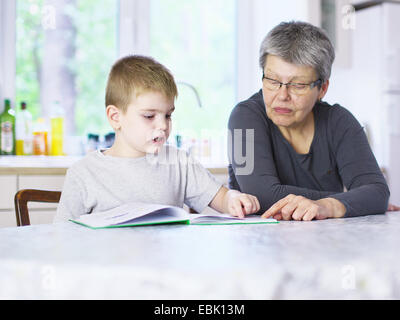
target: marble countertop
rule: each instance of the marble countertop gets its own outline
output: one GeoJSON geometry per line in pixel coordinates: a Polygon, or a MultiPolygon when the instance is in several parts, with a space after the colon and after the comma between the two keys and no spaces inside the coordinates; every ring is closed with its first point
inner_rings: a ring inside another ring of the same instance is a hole
{"type": "Polygon", "coordinates": [[[233,225],[207,226],[171,225],[93,230],[69,222],[60,224],[5,228],[0,229],[0,298],[11,299],[400,299],[400,213],[394,212],[383,215],[307,222],[287,221],[269,225],[233,225]]]}

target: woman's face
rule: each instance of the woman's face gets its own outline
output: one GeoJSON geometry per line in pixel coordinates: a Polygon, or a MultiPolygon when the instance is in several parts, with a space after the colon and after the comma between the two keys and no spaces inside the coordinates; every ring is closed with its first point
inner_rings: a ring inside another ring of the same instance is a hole
{"type": "MultiPolygon", "coordinates": [[[[276,126],[280,127],[284,127],[289,129],[299,127],[306,122],[311,115],[312,108],[317,100],[322,98],[325,94],[329,84],[329,80],[322,84],[321,88],[306,86],[306,90],[300,94],[297,93],[286,85],[283,85],[277,90],[270,89],[264,78],[262,91],[267,115],[276,126]]],[[[284,83],[295,83],[308,84],[318,80],[314,68],[307,66],[296,65],[288,62],[277,56],[273,55],[267,55],[264,71],[264,77],[284,83]]]]}

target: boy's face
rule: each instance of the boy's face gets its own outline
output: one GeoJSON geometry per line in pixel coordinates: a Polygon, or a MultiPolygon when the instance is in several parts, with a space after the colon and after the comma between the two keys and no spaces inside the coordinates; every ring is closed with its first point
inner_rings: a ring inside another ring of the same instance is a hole
{"type": "Polygon", "coordinates": [[[127,109],[126,114],[120,111],[118,117],[118,123],[119,127],[116,131],[116,137],[115,146],[120,156],[135,157],[139,157],[144,156],[148,153],[157,153],[168,139],[171,129],[171,115],[174,110],[174,99],[167,98],[164,94],[156,91],[141,93],[138,97],[133,97],[127,109]]]}

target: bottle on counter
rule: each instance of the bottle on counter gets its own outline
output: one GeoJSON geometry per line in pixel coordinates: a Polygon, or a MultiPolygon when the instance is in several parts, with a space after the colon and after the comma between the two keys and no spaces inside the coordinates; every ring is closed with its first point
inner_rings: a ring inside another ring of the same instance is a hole
{"type": "Polygon", "coordinates": [[[203,139],[202,146],[202,157],[207,158],[207,159],[211,157],[211,148],[210,139],[203,139]]]}
{"type": "Polygon", "coordinates": [[[103,147],[106,148],[110,148],[114,144],[115,138],[115,133],[113,132],[112,132],[108,133],[108,134],[104,136],[104,143],[103,147]]]}
{"type": "Polygon", "coordinates": [[[180,134],[176,134],[175,137],[175,144],[177,148],[181,148],[182,146],[182,136],[180,134]]]}
{"type": "Polygon", "coordinates": [[[25,102],[21,102],[21,107],[20,111],[16,115],[16,155],[33,155],[33,143],[32,120],[32,114],[27,110],[25,102]]]}
{"type": "Polygon", "coordinates": [[[50,155],[55,156],[62,155],[64,154],[63,150],[64,130],[64,110],[60,105],[59,101],[55,101],[52,106],[51,119],[50,117],[51,127],[51,140],[50,155]]]}
{"type": "Polygon", "coordinates": [[[15,155],[15,148],[16,144],[15,133],[15,111],[11,108],[11,104],[9,99],[5,99],[5,107],[3,112],[0,116],[0,155],[15,155]]]}
{"type": "Polygon", "coordinates": [[[48,130],[45,119],[43,118],[38,118],[34,126],[33,133],[33,154],[36,155],[48,155],[48,130]]]}
{"type": "Polygon", "coordinates": [[[97,150],[100,146],[100,138],[98,134],[95,134],[89,133],[87,137],[86,153],[89,153],[97,150]]]}
{"type": "Polygon", "coordinates": [[[199,148],[199,144],[197,139],[196,138],[192,138],[190,141],[189,152],[189,154],[193,156],[195,158],[199,158],[197,157],[201,156],[199,148]]]}

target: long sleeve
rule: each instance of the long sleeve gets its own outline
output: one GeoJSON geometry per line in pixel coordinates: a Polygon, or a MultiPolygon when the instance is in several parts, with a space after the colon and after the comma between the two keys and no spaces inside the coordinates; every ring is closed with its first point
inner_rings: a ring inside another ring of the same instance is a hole
{"type": "Polygon", "coordinates": [[[326,103],[318,103],[314,108],[314,116],[316,123],[314,139],[307,155],[298,155],[280,133],[278,128],[269,120],[266,114],[261,91],[249,99],[237,105],[233,110],[230,117],[228,126],[232,139],[231,163],[229,168],[230,182],[230,187],[256,196],[260,202],[262,211],[266,210],[277,201],[290,194],[300,195],[313,200],[329,197],[335,198],[343,203],[346,208],[346,217],[383,213],[387,210],[389,195],[389,189],[372,152],[362,127],[349,111],[338,105],[331,106],[326,103]],[[253,164],[252,170],[241,175],[241,166],[253,164]],[[254,139],[245,134],[246,130],[253,130],[254,139]],[[250,148],[248,144],[254,144],[254,148],[250,148]]]}
{"type": "Polygon", "coordinates": [[[329,125],[328,132],[332,132],[332,146],[336,159],[338,170],[344,184],[349,191],[333,195],[332,197],[342,202],[346,207],[346,217],[359,216],[363,215],[383,213],[387,210],[390,193],[386,182],[381,172],[368,142],[365,132],[353,115],[345,109],[341,108],[337,115],[331,118],[329,125]]]}
{"type": "Polygon", "coordinates": [[[282,183],[277,171],[276,165],[275,152],[272,145],[272,138],[269,131],[265,113],[250,102],[246,104],[236,106],[231,114],[228,125],[232,139],[232,150],[230,170],[230,187],[238,189],[243,192],[251,194],[257,197],[261,206],[260,212],[267,210],[273,204],[289,194],[297,194],[315,200],[328,196],[335,192],[329,191],[324,191],[286,184],[282,183]],[[253,161],[254,168],[252,172],[248,174],[238,174],[238,169],[241,168],[234,154],[242,154],[249,162],[253,161]],[[246,149],[251,150],[248,146],[248,143],[253,143],[250,139],[246,139],[246,129],[254,130],[254,151],[254,155],[250,154],[246,155],[246,149]],[[237,133],[239,128],[242,133],[242,138],[237,133]],[[242,150],[237,149],[241,143],[242,150]]]}
{"type": "Polygon", "coordinates": [[[58,205],[56,214],[54,218],[54,222],[58,222],[67,221],[70,219],[77,218],[83,214],[87,212],[84,205],[83,196],[86,192],[85,188],[81,181],[75,173],[70,169],[67,172],[64,183],[59,204],[58,205]]]}

